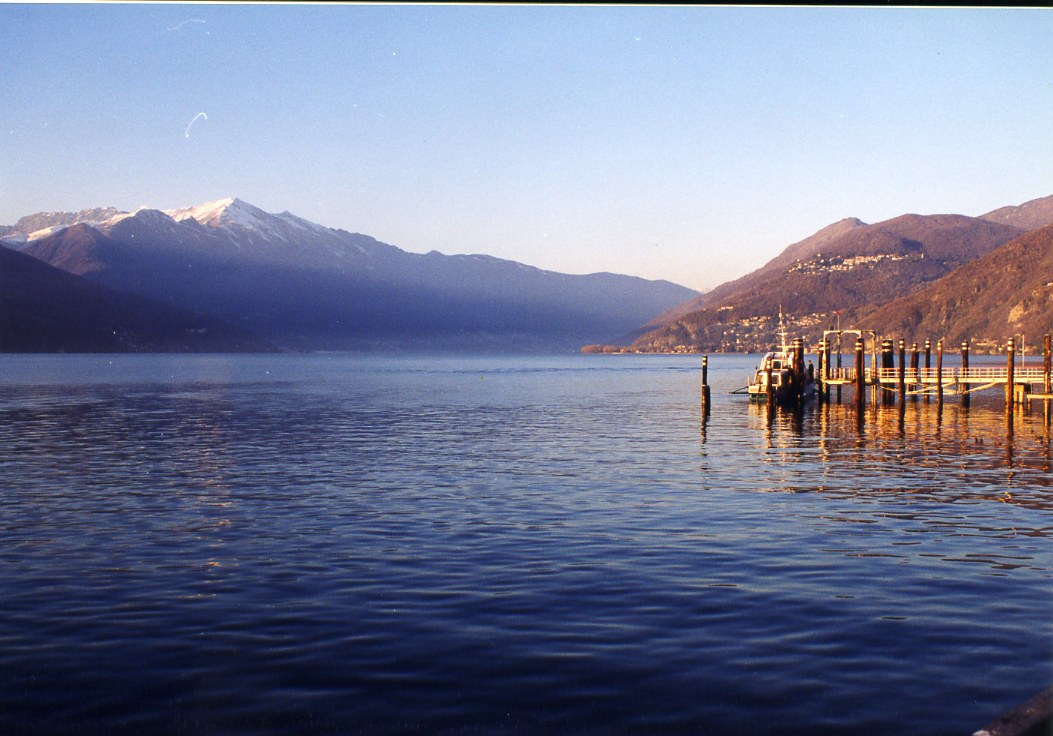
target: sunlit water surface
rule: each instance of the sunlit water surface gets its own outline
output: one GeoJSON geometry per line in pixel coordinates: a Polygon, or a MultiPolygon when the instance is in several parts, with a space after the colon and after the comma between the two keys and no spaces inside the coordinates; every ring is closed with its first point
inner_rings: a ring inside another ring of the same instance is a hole
{"type": "Polygon", "coordinates": [[[311,356],[5,356],[0,362],[0,733],[243,733],[445,733],[968,734],[1053,681],[1053,489],[1049,418],[1041,406],[1007,415],[1000,397],[977,397],[965,412],[956,398],[888,407],[868,404],[861,422],[852,404],[773,414],[734,395],[756,358],[711,356],[712,414],[702,422],[697,356],[571,356],[547,358],[311,356]]]}

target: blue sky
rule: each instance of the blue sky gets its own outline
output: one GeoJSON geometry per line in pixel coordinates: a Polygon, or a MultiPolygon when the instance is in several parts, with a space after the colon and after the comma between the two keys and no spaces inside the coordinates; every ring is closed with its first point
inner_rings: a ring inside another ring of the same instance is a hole
{"type": "Polygon", "coordinates": [[[1053,9],[1023,9],[394,5],[0,4],[0,224],[32,212],[101,206],[174,208],[234,195],[273,213],[287,210],[319,223],[367,234],[410,251],[481,252],[571,274],[612,270],[706,289],[757,268],[790,244],[845,216],[875,222],[908,212],[977,214],[1053,193],[1053,9]]]}

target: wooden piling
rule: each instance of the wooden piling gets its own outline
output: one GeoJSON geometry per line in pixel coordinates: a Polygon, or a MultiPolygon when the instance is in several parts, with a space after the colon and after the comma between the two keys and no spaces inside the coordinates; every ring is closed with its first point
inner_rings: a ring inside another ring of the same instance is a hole
{"type": "Polygon", "coordinates": [[[702,407],[704,415],[708,415],[710,411],[710,404],[711,394],[710,387],[708,383],[708,355],[702,355],[702,374],[701,397],[702,407]]]}
{"type": "Polygon", "coordinates": [[[816,381],[817,399],[820,403],[829,399],[824,393],[826,390],[826,371],[828,370],[827,359],[827,342],[825,338],[819,343],[818,352],[819,368],[816,374],[816,381]]]}
{"type": "MultiPolygon", "coordinates": [[[[961,344],[961,370],[963,375],[967,373],[969,366],[969,342],[964,340],[961,344]]],[[[969,383],[959,383],[959,390],[962,395],[961,403],[963,407],[968,407],[970,403],[970,395],[968,392],[969,383]]]]}
{"type": "Polygon", "coordinates": [[[905,341],[901,338],[898,343],[898,356],[899,360],[898,371],[898,381],[899,399],[901,402],[905,401],[906,394],[905,373],[906,366],[905,349],[905,341]]]}
{"type": "MultiPolygon", "coordinates": [[[[894,369],[894,354],[895,344],[892,339],[883,339],[881,345],[881,370],[888,370],[894,369]]],[[[893,392],[882,382],[880,385],[883,403],[887,405],[892,403],[894,396],[893,392]]]]}
{"type": "Polygon", "coordinates": [[[765,368],[766,388],[766,398],[769,408],[773,406],[775,397],[774,388],[772,382],[772,369],[770,363],[768,363],[765,368]]]}
{"type": "MultiPolygon", "coordinates": [[[[831,371],[830,362],[830,355],[834,347],[827,338],[823,338],[822,343],[822,383],[824,394],[823,399],[830,403],[830,375],[831,371]]],[[[841,384],[837,383],[837,397],[838,403],[840,403],[841,393],[841,384]]]]}
{"type": "Polygon", "coordinates": [[[1046,333],[1044,337],[1044,394],[1048,396],[1053,392],[1053,383],[1051,383],[1051,364],[1053,364],[1053,348],[1051,348],[1051,334],[1046,333]]]}
{"type": "Polygon", "coordinates": [[[936,369],[937,385],[937,400],[941,405],[943,401],[943,340],[939,339],[937,342],[937,365],[936,369]]]}
{"type": "Polygon", "coordinates": [[[803,338],[795,338],[792,343],[794,360],[794,398],[796,403],[800,404],[803,398],[803,391],[805,382],[806,372],[804,354],[804,342],[803,338]]]}
{"type": "Polygon", "coordinates": [[[856,382],[856,395],[855,399],[858,410],[861,410],[865,402],[865,365],[864,342],[862,338],[857,338],[855,348],[856,382]]]}
{"type": "Polygon", "coordinates": [[[1007,410],[1011,410],[1015,400],[1015,338],[1011,338],[1006,344],[1007,354],[1007,371],[1006,394],[1006,406],[1007,410]]]}
{"type": "Polygon", "coordinates": [[[884,339],[882,345],[882,367],[891,370],[895,369],[895,341],[892,339],[884,339]]]}
{"type": "MultiPolygon", "coordinates": [[[[925,357],[925,363],[926,379],[928,376],[928,372],[931,368],[931,339],[926,339],[924,343],[925,357]]],[[[926,389],[925,396],[925,402],[928,403],[930,399],[928,391],[926,389]]]]}
{"type": "Polygon", "coordinates": [[[919,352],[917,342],[913,342],[911,350],[911,361],[910,365],[914,378],[911,385],[913,390],[917,390],[918,384],[919,352]]]}
{"type": "MultiPolygon", "coordinates": [[[[842,365],[842,358],[841,351],[842,347],[841,336],[839,333],[838,338],[838,343],[837,366],[839,373],[839,379],[844,379],[844,377],[841,373],[842,365]]],[[[839,380],[836,387],[836,401],[839,406],[842,401],[842,382],[839,380]]]]}

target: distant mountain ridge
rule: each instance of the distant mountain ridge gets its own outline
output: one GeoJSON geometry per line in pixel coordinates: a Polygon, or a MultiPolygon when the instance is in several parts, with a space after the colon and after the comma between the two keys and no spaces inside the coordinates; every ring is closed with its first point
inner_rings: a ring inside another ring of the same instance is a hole
{"type": "Polygon", "coordinates": [[[762,282],[767,277],[780,272],[795,261],[808,258],[823,250],[829,244],[848,232],[857,228],[866,227],[865,223],[853,217],[843,219],[824,228],[805,239],[789,246],[781,254],[761,268],[742,277],[719,285],[713,289],[658,316],[644,327],[654,328],[663,326],[682,316],[702,309],[709,305],[719,304],[728,297],[762,282]]]}
{"type": "Polygon", "coordinates": [[[1030,337],[1034,346],[1044,333],[1053,332],[1053,224],[1028,232],[990,253],[956,270],[946,277],[915,293],[895,300],[873,309],[862,311],[856,318],[859,323],[880,325],[891,334],[914,336],[929,335],[944,339],[954,348],[963,340],[980,340],[990,344],[1014,335],[1030,337]]]}
{"type": "MultiPolygon", "coordinates": [[[[855,218],[845,218],[792,245],[760,269],[680,304],[644,324],[628,349],[634,351],[764,351],[775,343],[780,308],[790,317],[793,333],[814,341],[841,320],[867,313],[884,324],[888,317],[875,311],[878,306],[915,294],[1037,227],[1053,224],[1053,195],[1016,206],[1000,208],[978,218],[959,215],[904,215],[870,226],[855,218]]],[[[588,350],[611,350],[616,348],[590,346],[588,350]]],[[[984,329],[996,330],[993,322],[984,329]]]]}
{"type": "Polygon", "coordinates": [[[105,207],[86,210],[78,212],[43,212],[25,216],[19,219],[14,226],[0,226],[0,243],[12,246],[21,246],[34,237],[41,238],[74,224],[85,222],[102,222],[121,214],[115,207],[105,207]]]}
{"type": "Polygon", "coordinates": [[[12,226],[0,226],[0,242],[54,268],[37,272],[2,249],[8,298],[0,300],[0,349],[79,349],[184,350],[207,349],[353,349],[362,347],[509,350],[572,350],[589,343],[588,350],[675,351],[760,351],[774,344],[778,310],[785,311],[793,333],[814,341],[836,322],[925,334],[927,338],[1004,340],[1006,330],[1031,332],[1053,328],[1049,225],[1053,225],[1053,196],[993,210],[983,216],[906,214],[873,225],[847,217],[790,246],[760,269],[703,294],[670,283],[604,273],[580,276],[560,274],[485,255],[412,254],[364,235],[326,227],[285,212],[273,215],[234,197],[178,209],[125,212],[109,207],[28,215],[12,226]],[[38,293],[21,285],[15,300],[12,273],[31,274],[38,293]]]}
{"type": "Polygon", "coordinates": [[[981,218],[989,221],[1016,226],[1028,230],[1037,229],[1053,222],[1053,195],[1033,200],[1020,205],[1002,207],[981,216],[981,218]]]}
{"type": "Polygon", "coordinates": [[[7,352],[85,352],[178,351],[182,352],[268,350],[275,348],[214,318],[189,312],[112,290],[77,277],[22,253],[0,246],[0,350],[7,352]]]}
{"type": "Polygon", "coordinates": [[[293,349],[351,349],[376,346],[517,350],[575,350],[584,341],[620,339],[655,314],[698,293],[676,284],[613,274],[567,275],[483,255],[455,256],[410,253],[370,237],[316,224],[286,212],[272,215],[233,196],[201,205],[166,211],[144,208],[131,213],[102,208],[76,213],[46,213],[19,220],[33,232],[8,232],[4,242],[25,254],[107,288],[215,318],[263,341],[293,349]]]}

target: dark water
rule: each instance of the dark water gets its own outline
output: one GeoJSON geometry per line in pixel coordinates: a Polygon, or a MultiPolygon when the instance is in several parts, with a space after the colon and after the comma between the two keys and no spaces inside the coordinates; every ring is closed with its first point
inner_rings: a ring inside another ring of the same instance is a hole
{"type": "Polygon", "coordinates": [[[1041,406],[1008,417],[997,394],[963,411],[957,401],[868,408],[862,425],[850,403],[793,417],[726,394],[741,384],[756,358],[712,356],[713,415],[701,423],[697,357],[573,356],[554,358],[380,358],[330,356],[5,356],[0,362],[0,734],[447,733],[968,734],[1053,681],[1053,486],[1049,421],[1041,406]]]}

